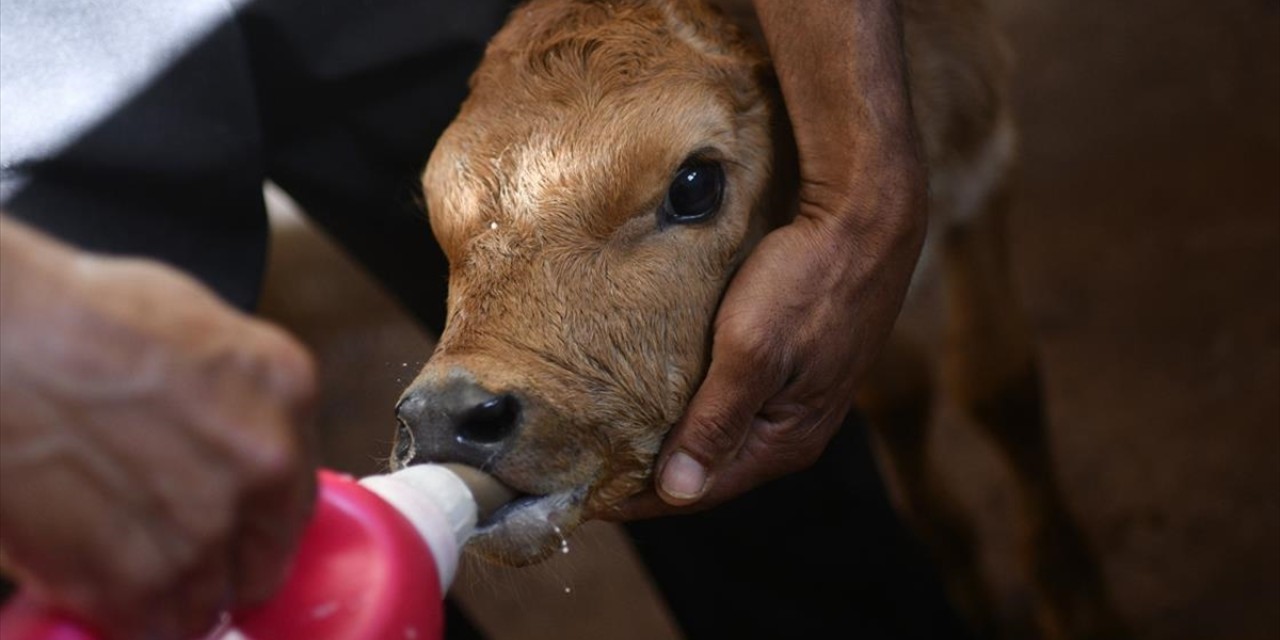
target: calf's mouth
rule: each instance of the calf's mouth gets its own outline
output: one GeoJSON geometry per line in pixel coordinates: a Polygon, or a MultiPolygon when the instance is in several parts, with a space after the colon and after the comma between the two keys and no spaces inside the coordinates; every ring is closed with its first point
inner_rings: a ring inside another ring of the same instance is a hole
{"type": "Polygon", "coordinates": [[[479,523],[474,536],[468,546],[468,551],[492,561],[513,566],[522,566],[535,563],[545,559],[558,551],[567,552],[569,548],[567,539],[571,532],[582,522],[584,498],[587,492],[586,487],[578,487],[543,495],[525,495],[517,498],[500,509],[489,518],[479,523]]]}
{"type": "Polygon", "coordinates": [[[602,508],[607,508],[613,491],[600,491],[615,484],[607,476],[612,465],[611,454],[580,434],[595,432],[567,425],[562,416],[530,393],[507,390],[494,391],[478,383],[466,369],[454,368],[444,374],[420,379],[408,388],[397,406],[398,427],[391,463],[393,469],[420,463],[454,463],[472,467],[492,476],[508,488],[514,497],[481,520],[466,551],[498,563],[516,566],[530,565],[568,548],[567,538],[581,523],[602,508]]]}

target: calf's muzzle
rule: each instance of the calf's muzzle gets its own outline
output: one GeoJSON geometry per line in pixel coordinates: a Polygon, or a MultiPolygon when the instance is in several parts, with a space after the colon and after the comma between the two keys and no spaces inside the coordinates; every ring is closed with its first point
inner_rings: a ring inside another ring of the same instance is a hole
{"type": "Polygon", "coordinates": [[[426,462],[459,462],[481,468],[502,452],[517,434],[523,418],[523,402],[514,394],[488,390],[462,371],[453,371],[449,375],[430,381],[419,380],[407,389],[396,406],[398,425],[394,464],[405,465],[426,462]]]}

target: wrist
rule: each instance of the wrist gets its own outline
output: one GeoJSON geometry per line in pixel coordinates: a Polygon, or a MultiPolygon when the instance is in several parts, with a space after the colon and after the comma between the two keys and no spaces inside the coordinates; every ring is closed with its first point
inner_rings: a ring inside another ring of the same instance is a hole
{"type": "Polygon", "coordinates": [[[895,244],[917,245],[923,241],[928,221],[928,192],[927,173],[923,164],[913,155],[906,157],[885,156],[869,167],[866,163],[854,162],[840,165],[832,175],[816,179],[804,178],[801,185],[799,217],[818,223],[840,238],[859,238],[895,244]]]}
{"type": "Polygon", "coordinates": [[[916,242],[922,237],[926,221],[927,183],[906,80],[906,59],[903,45],[901,13],[898,0],[817,0],[798,4],[785,0],[753,0],[778,77],[782,95],[795,138],[801,172],[801,216],[817,219],[846,235],[869,233],[916,242]]]}

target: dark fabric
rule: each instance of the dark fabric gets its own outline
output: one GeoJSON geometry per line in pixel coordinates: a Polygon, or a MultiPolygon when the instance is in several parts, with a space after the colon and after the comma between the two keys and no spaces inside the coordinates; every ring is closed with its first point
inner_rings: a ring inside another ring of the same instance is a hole
{"type": "Polygon", "coordinates": [[[683,629],[692,640],[723,638],[853,638],[864,640],[944,640],[970,637],[946,600],[940,584],[923,551],[894,512],[871,452],[864,424],[854,414],[846,423],[815,466],[757,489],[736,500],[703,513],[634,523],[627,525],[641,555],[683,629]]]}
{"type": "Polygon", "coordinates": [[[24,175],[26,185],[4,204],[6,211],[81,247],[107,253],[148,255],[193,273],[231,303],[248,310],[256,303],[265,264],[268,231],[260,189],[265,178],[275,180],[345,247],[378,276],[417,317],[437,329],[441,328],[447,270],[419,202],[419,175],[439,134],[453,117],[466,92],[466,80],[510,6],[506,0],[457,3],[416,0],[381,0],[375,3],[263,0],[245,3],[237,14],[191,46],[149,85],[111,115],[51,157],[28,159],[3,170],[24,175]]]}
{"type": "Polygon", "coordinates": [[[315,0],[285,0],[253,3],[241,15],[249,39],[266,134],[267,174],[302,205],[303,209],[387,285],[420,320],[438,331],[442,327],[448,264],[433,239],[420,200],[419,177],[438,136],[451,121],[467,92],[466,81],[478,62],[488,38],[500,27],[508,8],[506,2],[428,2],[421,0],[381,0],[374,9],[362,2],[328,2],[318,9],[315,0]]]}
{"type": "MultiPolygon", "coordinates": [[[[86,249],[107,253],[148,256],[165,261],[197,276],[230,302],[246,310],[256,302],[265,263],[268,230],[261,190],[265,172],[260,130],[244,39],[234,25],[223,24],[189,50],[150,85],[54,156],[25,159],[5,171],[23,173],[27,184],[5,203],[6,212],[86,249]]],[[[55,75],[57,69],[35,70],[55,75]]]]}

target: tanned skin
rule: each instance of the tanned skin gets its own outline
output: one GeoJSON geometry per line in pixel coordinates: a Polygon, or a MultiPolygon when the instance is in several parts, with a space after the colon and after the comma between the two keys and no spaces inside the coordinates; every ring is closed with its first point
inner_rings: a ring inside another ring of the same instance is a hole
{"type": "Polygon", "coordinates": [[[307,351],[281,331],[231,309],[189,277],[156,262],[95,256],[79,251],[12,220],[0,217],[0,494],[0,551],[23,585],[63,609],[90,620],[111,638],[194,637],[209,630],[224,607],[262,601],[278,586],[313,499],[315,458],[307,429],[316,388],[314,366],[307,351]]]}

